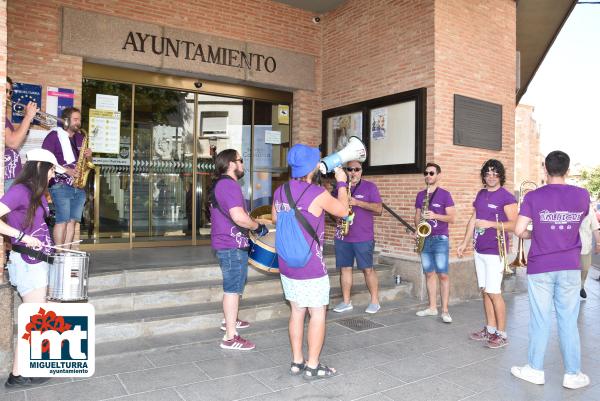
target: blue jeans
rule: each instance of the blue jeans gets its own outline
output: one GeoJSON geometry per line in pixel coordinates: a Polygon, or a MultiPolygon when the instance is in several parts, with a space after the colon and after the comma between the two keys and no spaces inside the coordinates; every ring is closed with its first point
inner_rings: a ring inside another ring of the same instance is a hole
{"type": "Polygon", "coordinates": [[[223,292],[229,294],[243,294],[247,278],[248,270],[248,250],[232,248],[230,249],[217,250],[216,255],[219,260],[223,278],[223,292]]]}
{"type": "Polygon", "coordinates": [[[49,190],[55,208],[56,224],[66,223],[70,221],[80,222],[82,215],[86,199],[86,195],[85,191],[65,184],[60,183],[52,186],[49,190]]]}
{"type": "Polygon", "coordinates": [[[528,360],[531,367],[538,370],[544,370],[544,357],[551,328],[552,312],[552,306],[554,306],[556,313],[561,352],[566,374],[575,374],[580,372],[581,363],[580,340],[577,323],[580,305],[579,293],[581,286],[580,270],[565,270],[560,271],[528,275],[528,288],[530,308],[529,335],[529,347],[528,360]]]}
{"type": "Polygon", "coordinates": [[[425,237],[423,249],[421,255],[421,262],[424,273],[430,273],[434,272],[440,274],[448,274],[449,256],[449,240],[447,236],[443,235],[433,235],[426,238],[425,237]]]}

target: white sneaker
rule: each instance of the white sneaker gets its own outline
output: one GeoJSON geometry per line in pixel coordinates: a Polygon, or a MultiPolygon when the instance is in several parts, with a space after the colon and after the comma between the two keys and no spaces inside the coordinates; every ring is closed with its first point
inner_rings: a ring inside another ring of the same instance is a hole
{"type": "Polygon", "coordinates": [[[448,323],[452,323],[452,319],[449,313],[447,312],[445,312],[441,314],[441,319],[442,317],[443,322],[448,323]]]}
{"type": "Polygon", "coordinates": [[[437,309],[432,309],[429,308],[416,312],[416,315],[421,317],[428,316],[437,316],[438,314],[438,313],[437,309]]]}
{"type": "Polygon", "coordinates": [[[540,385],[545,383],[545,376],[543,370],[537,370],[532,368],[528,365],[521,366],[523,367],[517,366],[513,366],[511,369],[511,374],[518,378],[519,378],[534,384],[540,384],[540,385]]]}
{"type": "Polygon", "coordinates": [[[585,387],[589,385],[590,381],[589,377],[581,372],[575,374],[565,374],[563,380],[563,387],[571,389],[577,389],[585,387]]]}
{"type": "Polygon", "coordinates": [[[353,306],[351,302],[351,301],[347,304],[342,301],[333,309],[334,312],[341,313],[348,311],[353,310],[353,306]]]}

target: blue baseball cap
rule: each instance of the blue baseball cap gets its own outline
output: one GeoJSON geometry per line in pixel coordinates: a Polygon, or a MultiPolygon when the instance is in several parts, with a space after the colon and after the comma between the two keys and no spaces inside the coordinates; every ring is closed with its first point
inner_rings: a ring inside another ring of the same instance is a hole
{"type": "Polygon", "coordinates": [[[318,148],[312,147],[302,144],[295,144],[289,151],[287,157],[288,164],[291,168],[291,174],[292,178],[297,178],[306,176],[315,169],[320,160],[320,152],[318,148]]]}

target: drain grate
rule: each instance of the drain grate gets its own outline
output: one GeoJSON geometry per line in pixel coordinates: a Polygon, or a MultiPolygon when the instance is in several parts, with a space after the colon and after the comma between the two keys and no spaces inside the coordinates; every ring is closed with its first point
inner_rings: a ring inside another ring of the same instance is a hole
{"type": "Polygon", "coordinates": [[[377,328],[385,326],[383,324],[377,323],[362,317],[356,317],[354,318],[349,318],[336,321],[336,323],[348,328],[357,332],[377,328]]]}

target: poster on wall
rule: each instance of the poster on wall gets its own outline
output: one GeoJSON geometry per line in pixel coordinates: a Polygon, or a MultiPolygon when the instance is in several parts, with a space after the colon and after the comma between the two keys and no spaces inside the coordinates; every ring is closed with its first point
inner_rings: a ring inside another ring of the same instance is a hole
{"type": "Polygon", "coordinates": [[[179,132],[180,128],[178,127],[163,125],[153,126],[153,153],[152,158],[162,160],[174,160],[177,155],[181,153],[182,142],[181,133],[179,132]]]}
{"type": "MultiPolygon", "coordinates": [[[[242,154],[245,166],[250,166],[251,158],[255,170],[260,170],[254,172],[252,181],[253,185],[252,190],[253,208],[265,205],[270,205],[272,202],[272,173],[263,170],[272,169],[273,151],[273,145],[265,142],[266,131],[271,131],[273,127],[270,125],[256,125],[254,128],[254,144],[253,155],[251,152],[250,140],[251,136],[251,127],[248,125],[243,126],[242,145],[242,154]]],[[[250,201],[250,177],[244,176],[241,183],[247,207],[249,207],[250,201]]]]}
{"type": "Polygon", "coordinates": [[[46,106],[46,113],[57,117],[61,116],[64,109],[70,107],[74,107],[74,95],[75,91],[72,89],[61,88],[55,87],[47,87],[46,106]]]}
{"type": "Polygon", "coordinates": [[[118,111],[118,102],[119,98],[118,96],[101,94],[96,94],[96,109],[105,110],[118,111]]]}
{"type": "Polygon", "coordinates": [[[13,103],[12,123],[16,124],[20,124],[24,116],[19,116],[15,114],[15,103],[19,103],[23,106],[16,106],[22,109],[30,102],[35,102],[40,110],[42,104],[41,99],[42,101],[41,93],[42,95],[42,86],[24,83],[15,82],[13,85],[13,93],[11,99],[13,103]]]}
{"type": "Polygon", "coordinates": [[[388,108],[386,107],[371,110],[371,121],[370,128],[371,140],[377,141],[385,139],[386,135],[388,116],[388,108]]]}
{"type": "Polygon", "coordinates": [[[347,144],[348,140],[351,136],[356,136],[362,140],[363,139],[362,130],[362,123],[363,119],[362,112],[355,112],[331,117],[327,119],[327,145],[326,154],[330,154],[343,148],[347,144]]]}
{"type": "Polygon", "coordinates": [[[119,153],[120,133],[120,121],[121,113],[116,111],[89,109],[89,123],[90,147],[94,153],[119,153]]]}
{"type": "Polygon", "coordinates": [[[289,125],[289,106],[287,105],[278,105],[278,123],[284,125],[289,125]]]}

